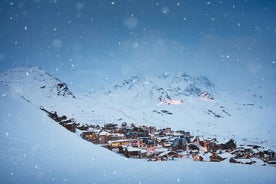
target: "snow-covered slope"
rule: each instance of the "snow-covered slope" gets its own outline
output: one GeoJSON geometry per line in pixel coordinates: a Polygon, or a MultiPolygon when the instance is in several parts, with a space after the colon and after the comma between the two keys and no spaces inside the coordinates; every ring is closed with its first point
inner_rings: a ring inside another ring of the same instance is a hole
{"type": "Polygon", "coordinates": [[[90,94],[76,94],[74,96],[65,83],[47,73],[41,69],[36,67],[19,67],[1,74],[0,79],[1,83],[8,87],[12,93],[20,96],[32,104],[38,107],[42,106],[49,111],[56,111],[61,115],[65,115],[70,118],[74,118],[79,124],[102,124],[111,122],[120,123],[124,122],[139,124],[153,125],[161,128],[168,127],[190,131],[193,135],[202,135],[206,137],[215,137],[222,141],[233,138],[240,143],[252,143],[259,144],[275,149],[276,141],[276,136],[271,130],[275,129],[276,125],[274,116],[275,108],[264,101],[265,97],[260,98],[255,91],[239,92],[231,94],[227,92],[219,90],[217,86],[203,76],[191,76],[185,73],[170,74],[166,73],[158,76],[150,75],[136,75],[129,79],[123,80],[109,87],[104,91],[100,91],[90,94]]]}
{"type": "Polygon", "coordinates": [[[13,94],[6,86],[1,86],[0,89],[0,118],[0,183],[106,183],[257,183],[275,183],[276,179],[274,167],[268,167],[244,165],[239,165],[224,163],[213,163],[193,162],[185,159],[177,161],[165,162],[148,162],[144,160],[128,159],[103,148],[92,144],[83,140],[78,136],[68,131],[49,118],[40,110],[23,99],[19,96],[13,94]]]}
{"type": "Polygon", "coordinates": [[[205,77],[194,77],[185,73],[171,74],[166,73],[160,76],[155,76],[139,75],[111,86],[105,92],[104,96],[97,93],[86,96],[80,96],[81,99],[91,98],[97,106],[108,108],[108,110],[101,109],[95,109],[94,113],[105,114],[104,117],[109,117],[110,121],[114,121],[118,123],[122,121],[153,125],[160,127],[171,127],[174,129],[182,129],[191,131],[194,134],[199,134],[208,137],[216,137],[220,139],[225,139],[234,138],[240,142],[247,141],[257,143],[265,143],[265,146],[275,148],[276,142],[276,137],[271,130],[276,128],[274,115],[275,107],[264,101],[265,97],[260,98],[257,91],[251,91],[231,93],[225,91],[219,90],[217,86],[211,82],[205,77]]]}
{"type": "Polygon", "coordinates": [[[1,85],[9,86],[12,93],[19,95],[26,100],[34,104],[34,105],[45,104],[45,103],[49,105],[57,99],[61,99],[61,97],[65,97],[70,99],[75,97],[73,93],[69,90],[67,85],[63,82],[56,78],[52,76],[38,67],[18,67],[7,71],[1,74],[0,81],[1,85]]]}

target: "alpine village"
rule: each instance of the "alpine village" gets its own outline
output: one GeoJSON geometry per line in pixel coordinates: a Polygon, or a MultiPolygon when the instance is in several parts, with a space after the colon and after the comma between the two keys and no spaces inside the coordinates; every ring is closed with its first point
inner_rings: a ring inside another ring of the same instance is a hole
{"type": "Polygon", "coordinates": [[[149,161],[165,161],[181,159],[191,159],[195,161],[216,162],[227,162],[239,164],[254,164],[276,166],[276,156],[273,150],[256,145],[237,145],[235,140],[231,139],[223,143],[219,143],[216,138],[205,138],[202,136],[195,136],[190,133],[183,130],[174,131],[170,128],[157,129],[156,127],[150,126],[137,126],[133,123],[129,125],[125,122],[120,125],[113,123],[106,124],[102,127],[98,125],[81,125],[73,119],[68,119],[65,115],[61,116],[58,116],[57,112],[51,112],[41,107],[42,111],[46,112],[48,116],[71,132],[77,133],[85,140],[101,146],[119,154],[123,155],[128,158],[145,159],[149,161]]]}

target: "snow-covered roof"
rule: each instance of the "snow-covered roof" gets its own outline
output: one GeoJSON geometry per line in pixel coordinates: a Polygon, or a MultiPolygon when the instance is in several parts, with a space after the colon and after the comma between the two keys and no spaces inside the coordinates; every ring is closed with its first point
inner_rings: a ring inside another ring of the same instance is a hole
{"type": "Polygon", "coordinates": [[[105,135],[110,134],[108,132],[104,131],[103,131],[98,134],[100,135],[105,135]]]}
{"type": "Polygon", "coordinates": [[[159,156],[162,157],[170,153],[178,154],[176,152],[172,151],[166,151],[161,153],[157,156],[159,156]]]}
{"type": "Polygon", "coordinates": [[[137,151],[141,151],[141,149],[140,148],[136,148],[131,146],[129,146],[125,149],[127,149],[127,151],[132,152],[137,151]]]}
{"type": "Polygon", "coordinates": [[[173,135],[174,136],[183,136],[183,134],[182,133],[178,133],[174,132],[173,135]]]}
{"type": "Polygon", "coordinates": [[[129,142],[129,140],[127,139],[122,139],[120,140],[108,141],[109,144],[116,143],[125,142],[129,142]]]}
{"type": "Polygon", "coordinates": [[[154,150],[156,151],[154,152],[161,153],[167,151],[169,149],[163,148],[158,148],[154,150]]]}
{"type": "Polygon", "coordinates": [[[120,137],[124,137],[124,134],[116,133],[110,133],[110,135],[120,137]]]}

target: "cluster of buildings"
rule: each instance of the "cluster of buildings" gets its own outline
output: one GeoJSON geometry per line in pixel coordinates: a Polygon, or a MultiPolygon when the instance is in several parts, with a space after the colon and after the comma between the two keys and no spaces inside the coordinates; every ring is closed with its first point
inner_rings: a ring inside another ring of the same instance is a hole
{"type": "Polygon", "coordinates": [[[95,144],[100,144],[105,147],[111,150],[122,154],[127,157],[146,158],[152,159],[153,157],[163,159],[168,159],[169,156],[172,159],[179,156],[177,150],[181,149],[185,150],[189,149],[189,145],[193,137],[190,132],[186,132],[182,130],[176,131],[172,131],[171,128],[158,129],[152,126],[140,126],[138,127],[133,124],[128,126],[125,122],[120,127],[116,124],[110,123],[111,124],[106,124],[102,127],[96,126],[91,127],[90,125],[87,129],[80,134],[82,138],[95,144]]]}
{"type": "Polygon", "coordinates": [[[137,126],[133,124],[122,123],[120,126],[114,123],[108,123],[103,126],[95,125],[81,125],[73,119],[69,119],[65,116],[58,116],[56,112],[50,112],[43,108],[40,109],[44,111],[54,120],[71,132],[79,132],[80,136],[84,139],[95,144],[98,144],[106,148],[130,158],[144,158],[150,161],[160,161],[173,160],[177,158],[189,158],[195,161],[203,161],[220,162],[228,159],[230,163],[251,164],[258,163],[262,165],[269,164],[276,165],[276,156],[274,151],[255,145],[237,146],[234,140],[232,139],[225,143],[219,143],[215,138],[211,139],[205,139],[199,136],[193,136],[189,132],[182,130],[173,131],[171,128],[158,129],[153,126],[137,126]]]}
{"type": "Polygon", "coordinates": [[[195,137],[188,132],[183,130],[174,131],[170,128],[158,129],[153,126],[140,126],[138,127],[133,124],[129,126],[124,122],[119,128],[118,124],[110,123],[111,124],[106,124],[102,127],[98,126],[86,126],[86,128],[82,128],[81,138],[82,138],[95,144],[99,144],[106,148],[130,158],[144,158],[150,161],[160,161],[173,160],[176,158],[190,158],[196,161],[203,161],[220,162],[228,159],[230,163],[250,164],[254,164],[258,162],[262,164],[276,164],[276,157],[275,152],[269,149],[265,149],[259,146],[255,145],[239,146],[238,148],[233,138],[225,143],[220,143],[215,139],[204,139],[203,137],[195,136],[195,137]]]}

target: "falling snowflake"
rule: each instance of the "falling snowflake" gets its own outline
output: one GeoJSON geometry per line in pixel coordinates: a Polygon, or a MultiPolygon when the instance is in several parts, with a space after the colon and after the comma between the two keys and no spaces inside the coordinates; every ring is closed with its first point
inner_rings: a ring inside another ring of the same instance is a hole
{"type": "Polygon", "coordinates": [[[168,7],[163,7],[162,10],[161,10],[163,14],[169,14],[170,10],[168,7]]]}

